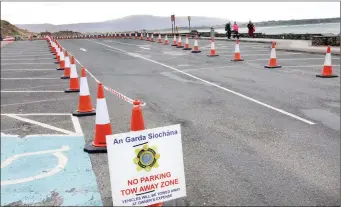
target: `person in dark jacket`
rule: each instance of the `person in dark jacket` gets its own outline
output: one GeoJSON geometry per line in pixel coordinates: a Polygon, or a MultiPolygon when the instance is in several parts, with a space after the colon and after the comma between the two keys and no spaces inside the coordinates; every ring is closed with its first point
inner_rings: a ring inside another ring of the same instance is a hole
{"type": "Polygon", "coordinates": [[[250,20],[247,26],[248,30],[248,35],[253,38],[254,36],[255,29],[254,24],[250,21],[252,20],[250,20]]]}
{"type": "Polygon", "coordinates": [[[226,34],[228,39],[231,39],[231,23],[230,22],[226,24],[225,27],[226,34]]]}

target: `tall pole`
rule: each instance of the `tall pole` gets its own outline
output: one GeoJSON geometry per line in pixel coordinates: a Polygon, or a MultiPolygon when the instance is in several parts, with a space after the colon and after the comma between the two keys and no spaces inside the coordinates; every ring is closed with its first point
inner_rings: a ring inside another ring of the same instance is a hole
{"type": "Polygon", "coordinates": [[[190,26],[191,17],[189,16],[188,15],[189,28],[189,33],[191,31],[190,26]]]}

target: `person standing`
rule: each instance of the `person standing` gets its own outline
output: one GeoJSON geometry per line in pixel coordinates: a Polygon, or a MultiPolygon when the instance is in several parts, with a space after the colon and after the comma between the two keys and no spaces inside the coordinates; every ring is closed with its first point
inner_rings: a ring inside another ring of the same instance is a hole
{"type": "Polygon", "coordinates": [[[228,39],[231,39],[231,23],[229,22],[225,25],[225,29],[226,33],[228,39]]]}
{"type": "Polygon", "coordinates": [[[235,35],[235,38],[236,36],[238,40],[239,38],[239,31],[238,33],[239,28],[236,22],[234,22],[233,27],[234,28],[232,28],[235,35]]]}
{"type": "Polygon", "coordinates": [[[250,21],[252,20],[250,20],[247,26],[248,30],[248,34],[250,38],[251,36],[253,39],[255,30],[254,24],[250,21]]]}

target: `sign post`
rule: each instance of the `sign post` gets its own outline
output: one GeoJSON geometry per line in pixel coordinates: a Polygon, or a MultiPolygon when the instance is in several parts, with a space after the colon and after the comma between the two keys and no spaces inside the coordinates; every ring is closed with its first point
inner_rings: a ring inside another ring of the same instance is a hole
{"type": "Polygon", "coordinates": [[[188,15],[189,28],[189,33],[191,31],[190,26],[191,17],[189,16],[188,15]]]}
{"type": "Polygon", "coordinates": [[[172,31],[172,34],[174,34],[175,30],[175,15],[171,15],[172,31]]]}
{"type": "Polygon", "coordinates": [[[110,177],[112,194],[113,206],[149,206],[158,203],[180,198],[186,196],[186,189],[182,148],[181,131],[180,124],[174,125],[119,134],[106,136],[110,177]]]}

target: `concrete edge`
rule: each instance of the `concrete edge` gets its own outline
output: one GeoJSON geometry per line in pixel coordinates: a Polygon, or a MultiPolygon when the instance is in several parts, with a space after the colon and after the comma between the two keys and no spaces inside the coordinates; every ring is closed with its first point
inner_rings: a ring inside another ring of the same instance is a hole
{"type": "MultiPolygon", "coordinates": [[[[278,47],[277,45],[276,50],[292,52],[300,52],[312,54],[326,54],[326,52],[324,51],[310,51],[301,49],[289,48],[281,48],[279,45],[278,47]]],[[[239,39],[239,42],[250,42],[261,43],[268,44],[266,43],[270,43],[273,41],[252,41],[243,39],[239,39]]],[[[232,41],[234,42],[236,40],[220,39],[216,39],[214,40],[221,41],[232,41]]],[[[331,51],[331,54],[334,55],[340,56],[340,51],[338,51],[338,53],[331,51]]],[[[204,39],[210,39],[208,38],[201,38],[204,39]]]]}

